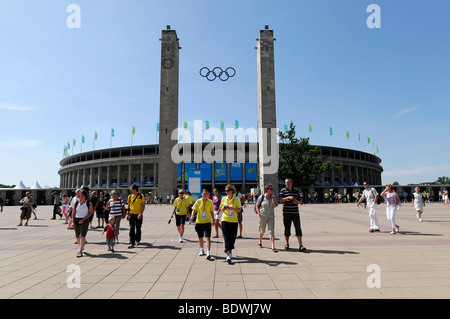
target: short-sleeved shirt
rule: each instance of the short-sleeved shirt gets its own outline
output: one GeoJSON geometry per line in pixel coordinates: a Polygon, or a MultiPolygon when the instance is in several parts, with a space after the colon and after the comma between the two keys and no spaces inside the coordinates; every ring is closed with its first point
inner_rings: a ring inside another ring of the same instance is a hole
{"type": "Polygon", "coordinates": [[[256,204],[258,205],[260,212],[261,216],[270,218],[274,218],[275,217],[274,212],[274,208],[273,204],[272,199],[269,200],[265,194],[259,197],[256,204]]]}
{"type": "Polygon", "coordinates": [[[183,197],[183,199],[182,199],[179,197],[175,199],[173,206],[176,207],[176,214],[179,215],[186,215],[187,213],[187,209],[189,204],[187,198],[183,197]]]}
{"type": "Polygon", "coordinates": [[[385,195],[386,202],[389,207],[394,205],[395,203],[396,205],[396,197],[397,193],[394,191],[390,193],[388,192],[386,192],[385,195]]]}
{"type": "Polygon", "coordinates": [[[415,204],[419,204],[423,203],[422,201],[423,195],[422,197],[422,193],[415,193],[413,194],[414,198],[414,202],[415,204]]]}
{"type": "Polygon", "coordinates": [[[376,202],[374,202],[375,198],[378,194],[375,188],[372,188],[368,189],[364,189],[363,194],[363,195],[367,202],[367,205],[372,205],[375,203],[376,205],[376,202]]]}
{"type": "Polygon", "coordinates": [[[214,206],[213,202],[209,199],[208,198],[205,202],[202,198],[199,198],[195,203],[193,207],[193,211],[197,212],[197,216],[196,221],[197,224],[211,223],[212,219],[211,215],[214,211],[214,206]]]}
{"type": "Polygon", "coordinates": [[[31,196],[29,197],[25,197],[20,201],[24,202],[23,207],[26,208],[28,208],[32,206],[32,204],[26,204],[25,202],[28,202],[35,203],[35,201],[33,197],[31,196]]]}
{"type": "MultiPolygon", "coordinates": [[[[226,222],[238,223],[238,214],[236,211],[230,210],[224,210],[221,219],[221,221],[226,222]]],[[[227,197],[223,197],[221,202],[220,207],[221,208],[225,206],[228,206],[236,208],[241,208],[241,206],[240,199],[234,196],[233,197],[232,199],[231,199],[227,197]]]]}
{"type": "Polygon", "coordinates": [[[192,207],[192,206],[194,202],[194,198],[190,195],[186,196],[186,199],[188,203],[188,205],[192,207]]]}
{"type": "Polygon", "coordinates": [[[123,208],[125,204],[124,204],[123,200],[119,197],[118,198],[115,202],[112,198],[109,201],[109,207],[110,211],[108,215],[117,217],[118,216],[122,216],[123,214],[123,208]]]}
{"type": "Polygon", "coordinates": [[[130,213],[136,215],[141,214],[142,210],[142,206],[143,202],[145,205],[145,197],[141,194],[132,195],[134,194],[128,196],[128,204],[130,209],[130,213]]]}
{"type": "MultiPolygon", "coordinates": [[[[285,197],[294,196],[297,201],[303,200],[302,199],[302,198],[299,191],[295,188],[293,188],[290,190],[286,187],[282,189],[281,190],[279,196],[280,200],[285,197]]],[[[283,210],[282,208],[283,213],[299,213],[299,211],[298,204],[296,204],[291,201],[287,201],[283,203],[283,210]]]]}

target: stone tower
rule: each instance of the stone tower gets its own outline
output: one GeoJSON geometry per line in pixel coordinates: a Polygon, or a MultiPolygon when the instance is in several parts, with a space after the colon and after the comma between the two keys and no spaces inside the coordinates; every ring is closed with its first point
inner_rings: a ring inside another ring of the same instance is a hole
{"type": "Polygon", "coordinates": [[[257,40],[257,65],[258,87],[258,108],[259,130],[259,184],[262,191],[265,185],[271,183],[274,188],[274,193],[277,197],[279,192],[278,181],[278,172],[279,152],[277,142],[276,100],[275,99],[275,78],[274,55],[274,41],[273,30],[269,30],[267,25],[264,30],[260,30],[259,37],[257,40]]]}
{"type": "Polygon", "coordinates": [[[171,30],[170,26],[166,26],[166,30],[162,30],[161,45],[161,69],[160,92],[159,149],[158,174],[158,193],[164,197],[170,193],[176,194],[177,172],[177,165],[171,158],[171,150],[177,144],[177,140],[171,140],[172,132],[178,128],[178,110],[179,78],[179,51],[182,47],[179,47],[179,41],[175,30],[171,30]]]}

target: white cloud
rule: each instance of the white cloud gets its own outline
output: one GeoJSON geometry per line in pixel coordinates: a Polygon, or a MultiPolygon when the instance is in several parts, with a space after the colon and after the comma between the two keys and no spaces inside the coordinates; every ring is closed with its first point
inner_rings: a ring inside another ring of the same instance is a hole
{"type": "Polygon", "coordinates": [[[425,167],[413,168],[401,170],[386,171],[382,174],[387,177],[408,176],[414,176],[432,173],[440,172],[449,170],[449,167],[446,165],[441,165],[443,166],[425,167]]]}
{"type": "Polygon", "coordinates": [[[33,148],[37,147],[41,145],[41,140],[31,140],[19,139],[15,139],[17,140],[6,141],[0,142],[0,148],[13,148],[17,149],[26,148],[33,148]]]}
{"type": "Polygon", "coordinates": [[[401,111],[393,117],[395,118],[393,119],[397,119],[405,115],[418,109],[420,108],[418,107],[410,107],[412,108],[408,108],[401,111]]]}
{"type": "Polygon", "coordinates": [[[9,103],[0,103],[0,110],[5,110],[22,111],[29,111],[33,109],[33,108],[28,106],[22,105],[13,104],[9,103]]]}

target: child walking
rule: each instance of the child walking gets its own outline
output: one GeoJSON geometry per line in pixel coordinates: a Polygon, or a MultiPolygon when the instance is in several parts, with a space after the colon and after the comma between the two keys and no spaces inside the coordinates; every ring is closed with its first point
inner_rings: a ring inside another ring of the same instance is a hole
{"type": "Polygon", "coordinates": [[[115,217],[110,215],[108,219],[109,223],[104,229],[102,233],[102,236],[106,230],[106,242],[108,246],[108,251],[114,252],[114,248],[115,242],[116,232],[115,217]]]}

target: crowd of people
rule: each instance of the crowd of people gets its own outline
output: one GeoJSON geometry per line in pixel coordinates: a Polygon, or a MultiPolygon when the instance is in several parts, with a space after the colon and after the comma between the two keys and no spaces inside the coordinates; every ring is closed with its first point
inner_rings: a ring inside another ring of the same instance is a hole
{"type": "MultiPolygon", "coordinates": [[[[203,189],[201,197],[195,201],[189,192],[181,189],[176,198],[171,193],[166,197],[167,203],[173,207],[170,217],[169,224],[174,218],[180,244],[184,242],[185,223],[194,223],[200,251],[199,255],[211,260],[211,238],[222,236],[226,261],[232,263],[236,239],[242,238],[243,226],[243,211],[249,201],[254,202],[254,211],[258,216],[258,247],[263,248],[263,236],[268,230],[272,252],[279,252],[275,245],[275,208],[282,204],[282,221],[284,228],[284,249],[289,251],[292,226],[298,243],[298,251],[305,252],[300,217],[299,205],[304,203],[304,195],[293,186],[293,180],[288,177],[278,195],[278,202],[272,184],[265,185],[263,195],[253,196],[237,193],[236,188],[230,184],[226,186],[224,196],[215,188],[211,194],[207,189],[203,189]]],[[[58,216],[63,220],[69,230],[74,230],[76,242],[78,246],[77,257],[82,257],[85,248],[88,229],[103,228],[102,236],[106,233],[106,242],[109,251],[114,252],[114,246],[119,243],[119,232],[122,219],[127,219],[129,225],[128,248],[133,248],[140,245],[142,234],[143,215],[147,204],[152,204],[151,195],[146,199],[145,195],[140,193],[137,185],[133,184],[129,189],[130,193],[125,200],[114,189],[110,193],[91,191],[86,187],[77,190],[70,194],[61,194],[53,191],[53,221],[58,216]],[[95,216],[97,220],[97,226],[93,226],[95,216]]],[[[362,203],[369,213],[369,232],[380,232],[380,226],[376,214],[377,206],[382,200],[386,203],[386,216],[393,234],[399,233],[400,227],[396,221],[396,212],[402,205],[402,196],[396,193],[392,185],[388,183],[380,195],[368,182],[363,182],[364,191],[352,194],[358,208],[362,203]]],[[[37,218],[35,200],[27,190],[24,198],[19,202],[22,203],[19,226],[27,226],[32,214],[37,218]]],[[[420,188],[416,186],[411,202],[419,222],[423,222],[422,215],[428,198],[426,192],[421,193],[420,188]]],[[[448,206],[448,192],[444,191],[441,196],[445,206],[448,206]]],[[[162,205],[162,196],[154,196],[153,204],[162,205]]],[[[343,198],[336,196],[338,202],[343,198]]]]}

